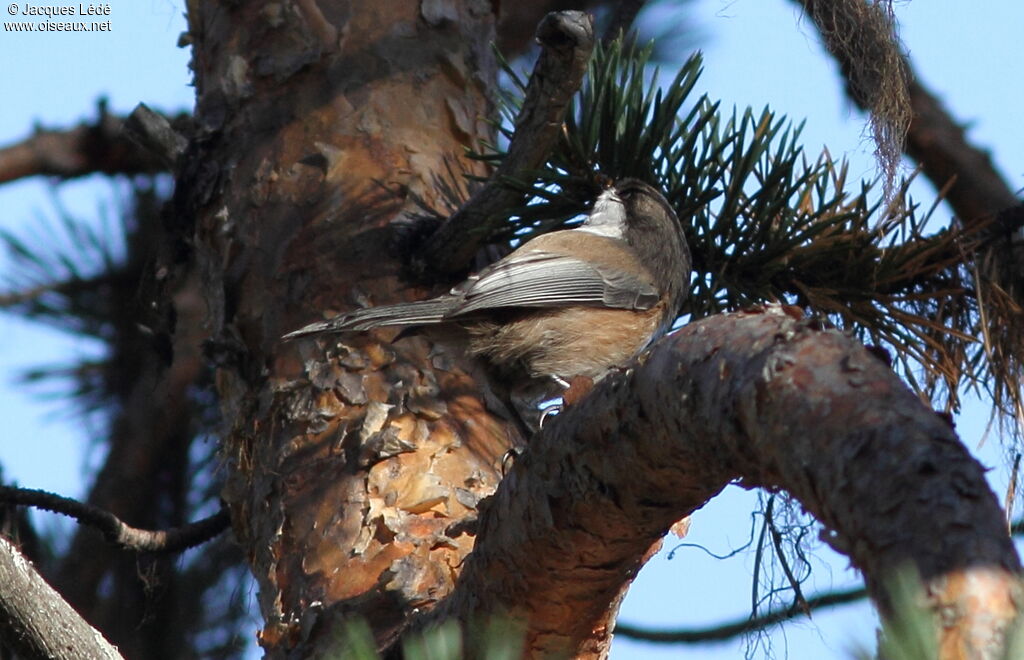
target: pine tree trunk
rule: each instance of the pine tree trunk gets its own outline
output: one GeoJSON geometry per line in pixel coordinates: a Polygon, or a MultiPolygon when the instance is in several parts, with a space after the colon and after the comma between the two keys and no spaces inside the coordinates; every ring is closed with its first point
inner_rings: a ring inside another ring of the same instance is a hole
{"type": "Polygon", "coordinates": [[[283,344],[278,337],[323,313],[426,295],[403,280],[399,228],[412,228],[425,207],[446,215],[452,208],[440,195],[444,181],[464,187],[462,172],[484,173],[463,152],[486,134],[496,76],[493,6],[479,0],[454,2],[299,2],[292,4],[196,2],[189,6],[198,99],[196,117],[205,132],[194,144],[179,190],[180,220],[193,218],[209,301],[223,412],[231,425],[224,443],[229,481],[225,497],[259,583],[259,601],[266,623],[259,640],[271,657],[325,643],[338,617],[365,615],[382,645],[399,632],[411,613],[445,597],[473,539],[457,525],[475,514],[476,503],[495,489],[508,442],[505,422],[489,414],[480,388],[459,357],[433,353],[422,339],[389,344],[393,332],[342,338],[324,354],[313,342],[283,344]]]}
{"type": "Polygon", "coordinates": [[[773,309],[707,319],[658,346],[645,364],[609,378],[532,442],[493,498],[513,425],[490,409],[487,387],[470,364],[419,338],[390,343],[394,332],[347,335],[330,342],[280,343],[279,336],[330,311],[427,296],[430,288],[410,285],[399,245],[416,244],[417,213],[451,210],[441,194],[475,167],[462,156],[485,131],[495,84],[492,4],[471,0],[376,3],[299,0],[294,5],[194,2],[189,5],[201,133],[193,142],[178,187],[178,222],[192,222],[210,307],[211,345],[225,420],[226,500],[259,586],[264,626],[259,638],[269,657],[305,657],[333,649],[342,618],[364,615],[382,648],[432,616],[468,621],[488,614],[511,613],[526,624],[527,654],[603,658],[608,650],[616,604],[652,548],[674,521],[698,508],[731,480],[789,491],[830,528],[829,540],[863,570],[874,597],[886,604],[886,575],[906,561],[919,568],[935,604],[954,614],[944,636],[952,657],[995,657],[998,637],[1015,614],[1019,564],[981,470],[947,427],[907,391],[890,370],[848,339],[773,309]]]}

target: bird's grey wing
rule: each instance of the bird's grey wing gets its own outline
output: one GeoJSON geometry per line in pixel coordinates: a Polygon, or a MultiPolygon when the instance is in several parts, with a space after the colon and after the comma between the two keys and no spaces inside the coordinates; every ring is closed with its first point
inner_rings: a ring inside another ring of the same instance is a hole
{"type": "Polygon", "coordinates": [[[507,307],[557,307],[567,305],[578,305],[643,310],[652,308],[659,301],[659,292],[646,277],[629,274],[608,264],[594,265],[564,254],[542,251],[533,251],[512,255],[473,276],[451,292],[463,298],[463,303],[449,313],[449,317],[462,315],[479,310],[507,307]]]}
{"type": "Polygon", "coordinates": [[[410,326],[425,325],[443,322],[445,317],[458,302],[450,296],[444,296],[437,298],[415,302],[401,303],[361,309],[337,316],[328,320],[310,324],[283,336],[285,341],[309,335],[369,330],[373,328],[392,326],[410,326]]]}

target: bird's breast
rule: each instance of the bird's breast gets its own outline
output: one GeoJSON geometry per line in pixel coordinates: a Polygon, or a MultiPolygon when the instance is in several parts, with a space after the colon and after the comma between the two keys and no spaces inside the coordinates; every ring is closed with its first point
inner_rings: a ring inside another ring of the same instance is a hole
{"type": "Polygon", "coordinates": [[[500,366],[521,366],[534,377],[558,376],[568,381],[580,375],[596,380],[612,368],[624,364],[642,350],[659,329],[665,306],[660,304],[651,309],[640,311],[621,309],[579,307],[545,310],[532,310],[519,318],[500,324],[482,324],[469,328],[471,337],[469,348],[471,353],[482,356],[500,366]]]}

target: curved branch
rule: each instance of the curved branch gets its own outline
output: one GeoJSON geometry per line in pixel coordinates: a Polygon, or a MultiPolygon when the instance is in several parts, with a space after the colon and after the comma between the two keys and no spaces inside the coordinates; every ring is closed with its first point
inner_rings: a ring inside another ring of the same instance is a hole
{"type": "Polygon", "coordinates": [[[503,220],[501,213],[521,203],[522,194],[507,187],[502,179],[538,168],[548,156],[558,136],[567,107],[580,85],[594,45],[593,19],[587,14],[578,10],[549,13],[537,28],[536,37],[542,49],[527,87],[524,102],[516,121],[516,127],[506,155],[485,186],[478,191],[437,229],[424,248],[423,257],[428,264],[443,272],[452,272],[464,269],[489,236],[492,222],[503,220]]]}
{"type": "Polygon", "coordinates": [[[597,657],[609,642],[617,599],[673,522],[697,509],[737,477],[745,486],[785,489],[827,528],[826,541],[863,572],[869,590],[884,615],[889,612],[888,578],[909,564],[921,575],[932,606],[944,612],[944,640],[985,658],[1015,616],[1020,567],[998,503],[985,481],[984,472],[945,421],[921,403],[886,365],[838,330],[818,329],[813,321],[790,317],[777,305],[765,310],[715,316],[690,325],[658,344],[640,365],[605,379],[588,397],[549,423],[528,445],[481,515],[479,537],[453,593],[430,618],[467,618],[491,609],[524,619],[530,653],[597,657]]]}
{"type": "Polygon", "coordinates": [[[657,630],[629,624],[617,623],[614,631],[616,635],[636,640],[660,643],[702,643],[723,641],[805,615],[809,616],[810,612],[828,607],[856,602],[868,596],[866,587],[856,587],[846,590],[834,591],[812,596],[796,606],[776,608],[761,616],[744,618],[708,628],[657,630]]]}
{"type": "Polygon", "coordinates": [[[88,504],[40,490],[0,486],[0,501],[14,504],[31,506],[72,517],[82,524],[96,528],[111,542],[126,549],[142,552],[177,552],[201,544],[223,532],[229,526],[230,520],[228,511],[224,509],[210,517],[185,525],[165,530],[142,530],[129,526],[109,512],[88,504]]]}

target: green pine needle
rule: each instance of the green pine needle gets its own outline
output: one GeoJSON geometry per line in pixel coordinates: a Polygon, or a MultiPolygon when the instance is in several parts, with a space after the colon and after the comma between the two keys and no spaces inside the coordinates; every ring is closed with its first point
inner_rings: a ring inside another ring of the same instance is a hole
{"type": "MultiPolygon", "coordinates": [[[[524,193],[529,202],[508,210],[509,220],[495,240],[526,239],[576,221],[600,191],[602,178],[638,177],[660,187],[681,217],[694,259],[695,274],[686,311],[692,319],[773,300],[796,305],[895,353],[910,384],[924,396],[945,398],[947,408],[956,408],[958,385],[983,380],[987,364],[975,340],[978,317],[971,279],[961,259],[981,239],[954,228],[928,234],[925,230],[936,206],[923,213],[906,194],[907,180],[887,206],[872,182],[849,182],[847,165],[824,154],[809,160],[799,141],[803,123],[795,125],[768,109],[722,112],[718,103],[693,93],[703,65],[699,53],[689,58],[666,87],[658,87],[658,73],[650,67],[652,49],[614,43],[596,48],[588,73],[565,118],[562,136],[543,168],[503,180],[505,184],[524,193]]],[[[527,83],[502,59],[510,83],[502,97],[502,134],[508,138],[527,83]]],[[[492,159],[503,154],[497,150],[473,157],[492,159]]]]}

